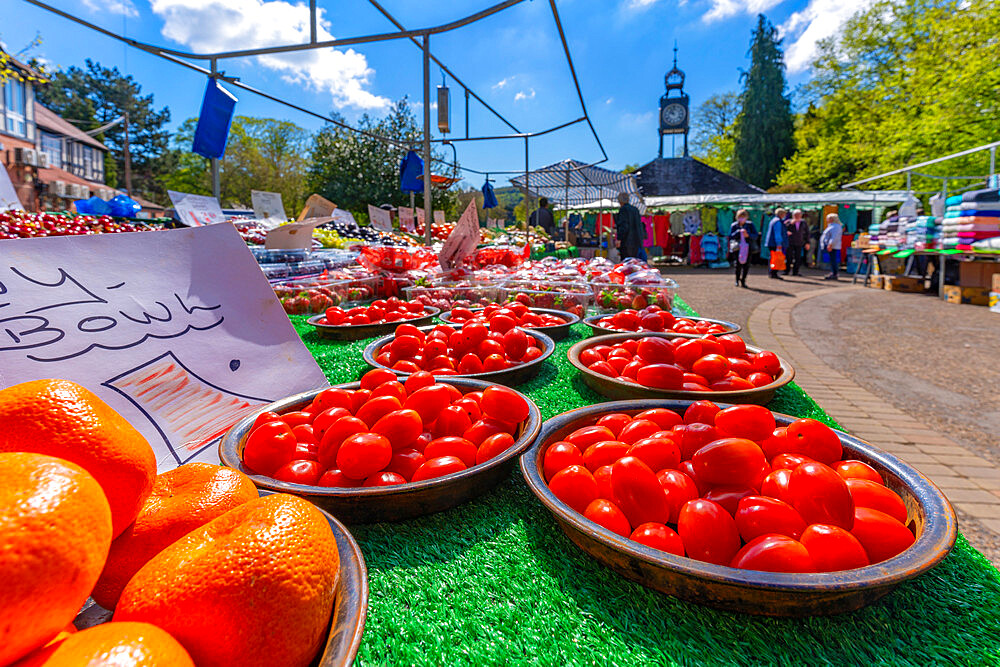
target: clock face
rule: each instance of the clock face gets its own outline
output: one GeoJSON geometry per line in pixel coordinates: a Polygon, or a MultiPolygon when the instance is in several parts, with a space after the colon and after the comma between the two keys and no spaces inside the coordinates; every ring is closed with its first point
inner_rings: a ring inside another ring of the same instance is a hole
{"type": "Polygon", "coordinates": [[[665,106],[661,111],[661,115],[662,123],[666,126],[675,127],[681,125],[684,121],[686,117],[686,110],[683,105],[676,103],[672,103],[665,106]]]}

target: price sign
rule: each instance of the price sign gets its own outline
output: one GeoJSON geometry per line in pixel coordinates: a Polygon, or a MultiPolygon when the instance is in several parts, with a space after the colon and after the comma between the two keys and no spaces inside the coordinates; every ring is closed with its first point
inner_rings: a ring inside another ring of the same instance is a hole
{"type": "Polygon", "coordinates": [[[168,195],[174,207],[175,213],[182,224],[193,227],[215,224],[226,221],[225,215],[222,211],[218,201],[215,197],[172,191],[168,191],[168,195]]]}
{"type": "Polygon", "coordinates": [[[406,231],[411,233],[415,231],[414,218],[414,212],[412,208],[406,207],[398,207],[398,214],[401,228],[406,231]]]}
{"type": "Polygon", "coordinates": [[[443,269],[450,270],[460,266],[464,259],[473,253],[480,240],[479,219],[475,200],[473,199],[466,208],[456,225],[445,241],[439,255],[439,263],[443,269]]]}
{"type": "Polygon", "coordinates": [[[368,204],[368,209],[370,224],[376,229],[386,232],[392,232],[391,215],[389,211],[368,204]]]}
{"type": "Polygon", "coordinates": [[[255,217],[257,220],[261,221],[266,228],[270,229],[279,226],[287,221],[280,193],[276,193],[264,191],[251,190],[251,199],[255,217]]]}

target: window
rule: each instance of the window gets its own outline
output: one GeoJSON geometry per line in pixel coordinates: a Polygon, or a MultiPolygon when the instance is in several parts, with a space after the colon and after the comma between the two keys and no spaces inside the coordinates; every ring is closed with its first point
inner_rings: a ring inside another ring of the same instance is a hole
{"type": "Polygon", "coordinates": [[[62,168],[62,140],[58,136],[50,134],[46,132],[41,132],[41,139],[40,143],[41,151],[49,156],[49,166],[55,168],[62,168]]]}
{"type": "Polygon", "coordinates": [[[10,78],[4,85],[4,94],[6,110],[6,129],[9,133],[21,136],[26,136],[25,108],[26,103],[25,96],[25,86],[23,82],[10,78]]]}

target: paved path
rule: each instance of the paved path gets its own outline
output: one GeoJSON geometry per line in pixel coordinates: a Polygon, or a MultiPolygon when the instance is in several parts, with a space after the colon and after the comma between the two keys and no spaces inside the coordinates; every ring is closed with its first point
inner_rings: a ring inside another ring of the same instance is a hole
{"type": "Polygon", "coordinates": [[[773,351],[788,360],[796,370],[796,382],[831,416],[853,434],[878,446],[901,458],[931,478],[943,491],[956,508],[996,535],[1000,535],[1000,468],[959,445],[954,441],[913,418],[829,366],[806,346],[792,328],[791,314],[796,305],[806,300],[834,292],[863,289],[855,286],[814,289],[791,298],[783,296],[764,301],[753,310],[748,321],[749,333],[757,345],[773,351]]]}

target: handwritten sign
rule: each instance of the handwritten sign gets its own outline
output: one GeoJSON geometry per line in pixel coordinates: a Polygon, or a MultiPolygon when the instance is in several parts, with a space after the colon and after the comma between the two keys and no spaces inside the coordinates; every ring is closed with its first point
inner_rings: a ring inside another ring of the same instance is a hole
{"type": "Polygon", "coordinates": [[[0,211],[12,210],[24,210],[6,168],[0,163],[0,211]]]}
{"type": "Polygon", "coordinates": [[[226,221],[218,201],[215,197],[172,191],[168,190],[168,195],[174,207],[175,213],[182,224],[192,227],[214,224],[226,221]]]}
{"type": "Polygon", "coordinates": [[[415,231],[414,220],[414,212],[412,208],[408,207],[400,207],[397,209],[400,225],[400,227],[404,230],[411,233],[415,231]]]}
{"type": "Polygon", "coordinates": [[[376,229],[386,232],[393,232],[390,211],[373,206],[369,203],[368,209],[370,224],[376,229]]]}
{"type": "Polygon", "coordinates": [[[264,191],[251,190],[251,199],[255,217],[256,219],[261,221],[266,228],[270,229],[285,223],[287,220],[280,193],[276,193],[264,191]]]}
{"type": "Polygon", "coordinates": [[[302,222],[287,223],[268,231],[265,240],[265,248],[269,250],[290,249],[310,249],[312,245],[312,234],[317,226],[331,221],[335,218],[330,216],[321,218],[310,218],[302,222]]]}
{"type": "Polygon", "coordinates": [[[332,202],[317,194],[313,194],[307,200],[297,219],[299,221],[314,217],[327,217],[332,215],[337,206],[332,202]]]}
{"type": "Polygon", "coordinates": [[[149,440],[161,472],[190,461],[218,462],[217,449],[209,443],[245,415],[274,400],[327,384],[325,377],[299,339],[272,290],[232,224],[154,232],[5,240],[0,275],[0,388],[40,378],[66,378],[87,387],[120,413],[149,440]]]}
{"type": "Polygon", "coordinates": [[[434,210],[433,213],[433,219],[435,224],[445,224],[446,222],[445,214],[443,210],[434,210]]]}
{"type": "Polygon", "coordinates": [[[417,208],[416,211],[417,225],[424,228],[425,222],[425,213],[423,208],[417,208]]]}
{"type": "Polygon", "coordinates": [[[442,268],[446,270],[453,269],[461,265],[462,261],[474,251],[480,240],[479,221],[475,199],[472,199],[454,228],[445,241],[439,254],[439,262],[442,268]]]}

